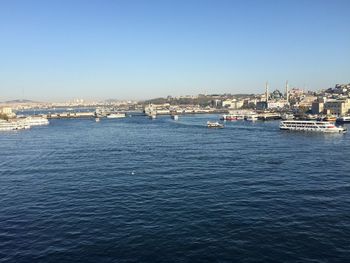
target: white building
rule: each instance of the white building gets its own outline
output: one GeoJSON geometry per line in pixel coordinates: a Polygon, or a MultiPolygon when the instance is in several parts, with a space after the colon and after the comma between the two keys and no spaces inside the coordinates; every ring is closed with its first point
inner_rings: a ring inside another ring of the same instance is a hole
{"type": "Polygon", "coordinates": [[[330,114],[339,115],[347,115],[350,109],[350,99],[343,100],[339,100],[329,99],[331,100],[327,100],[324,104],[324,108],[327,112],[328,110],[330,114]]]}
{"type": "Polygon", "coordinates": [[[4,107],[0,108],[0,113],[3,114],[7,115],[9,118],[12,118],[16,116],[16,115],[12,110],[12,108],[8,107],[4,107]]]}
{"type": "Polygon", "coordinates": [[[230,100],[226,100],[222,102],[222,106],[225,108],[232,109],[239,109],[243,106],[244,102],[245,101],[237,101],[236,99],[232,99],[230,100]]]}
{"type": "Polygon", "coordinates": [[[285,108],[283,107],[289,106],[289,103],[285,100],[281,100],[277,101],[268,101],[267,104],[267,108],[270,109],[285,108]]]}

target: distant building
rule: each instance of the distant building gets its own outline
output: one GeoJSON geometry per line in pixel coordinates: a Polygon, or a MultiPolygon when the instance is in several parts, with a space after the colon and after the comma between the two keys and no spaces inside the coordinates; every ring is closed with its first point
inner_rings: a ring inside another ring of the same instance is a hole
{"type": "Polygon", "coordinates": [[[211,105],[216,108],[219,108],[223,106],[222,100],[218,99],[214,99],[211,101],[211,105]]]}
{"type": "Polygon", "coordinates": [[[317,99],[317,97],[312,95],[305,95],[300,98],[300,102],[298,104],[299,107],[310,108],[312,107],[312,103],[316,101],[317,99]]]}
{"type": "Polygon", "coordinates": [[[304,94],[304,90],[297,88],[291,88],[293,89],[289,90],[289,95],[293,97],[298,97],[303,95],[304,94]]]}
{"type": "Polygon", "coordinates": [[[342,94],[348,94],[350,91],[350,84],[336,84],[334,89],[333,90],[332,89],[333,93],[342,94]]]}
{"type": "Polygon", "coordinates": [[[260,103],[259,107],[267,107],[264,109],[275,109],[284,108],[289,106],[289,103],[287,99],[287,95],[288,94],[284,95],[277,89],[270,93],[269,95],[266,104],[260,103]]]}
{"type": "Polygon", "coordinates": [[[283,94],[278,90],[277,89],[273,91],[270,95],[269,100],[280,100],[284,98],[283,94]]]}
{"type": "Polygon", "coordinates": [[[222,106],[225,108],[232,109],[240,109],[243,105],[244,101],[239,101],[235,99],[231,99],[233,100],[226,100],[222,102],[222,106]]]}
{"type": "Polygon", "coordinates": [[[324,102],[316,101],[312,103],[312,114],[319,114],[324,112],[324,102]]]}
{"type": "Polygon", "coordinates": [[[260,101],[256,103],[256,109],[259,110],[263,110],[267,109],[267,104],[269,104],[265,101],[260,101]]]}
{"type": "Polygon", "coordinates": [[[265,94],[261,97],[261,101],[257,102],[255,101],[257,110],[274,109],[281,109],[287,107],[289,107],[289,99],[288,82],[286,82],[285,94],[284,94],[277,89],[270,93],[269,92],[269,86],[267,82],[266,81],[265,90],[265,94]]]}
{"type": "Polygon", "coordinates": [[[350,107],[350,99],[343,100],[339,100],[329,99],[331,100],[327,100],[324,104],[324,109],[325,111],[329,111],[330,114],[339,115],[345,115],[349,113],[350,107]]]}
{"type": "Polygon", "coordinates": [[[0,109],[0,113],[6,115],[10,118],[12,118],[16,116],[16,115],[12,110],[12,108],[8,107],[3,107],[1,108],[0,109]]]}
{"type": "Polygon", "coordinates": [[[280,100],[276,101],[269,101],[267,104],[267,108],[270,109],[274,109],[283,108],[289,106],[289,103],[285,100],[280,100]]]}

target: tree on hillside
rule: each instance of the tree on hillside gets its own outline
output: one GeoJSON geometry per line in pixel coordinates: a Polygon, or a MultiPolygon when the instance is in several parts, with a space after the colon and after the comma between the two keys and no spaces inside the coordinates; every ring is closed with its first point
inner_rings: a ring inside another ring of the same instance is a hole
{"type": "Polygon", "coordinates": [[[6,114],[0,113],[0,119],[7,120],[8,120],[8,116],[6,114]]]}

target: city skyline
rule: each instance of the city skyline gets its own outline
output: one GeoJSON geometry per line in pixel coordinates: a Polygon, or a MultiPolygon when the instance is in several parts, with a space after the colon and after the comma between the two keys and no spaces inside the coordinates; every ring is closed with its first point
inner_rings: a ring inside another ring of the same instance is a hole
{"type": "Polygon", "coordinates": [[[273,1],[178,1],[174,2],[154,1],[73,1],[46,2],[42,1],[9,1],[0,3],[0,32],[1,36],[0,53],[2,60],[0,64],[0,101],[16,99],[30,99],[40,101],[62,101],[77,98],[102,100],[111,98],[139,100],[166,96],[193,95],[201,93],[264,93],[264,84],[268,79],[271,89],[282,89],[287,79],[292,86],[314,90],[332,87],[337,83],[349,83],[350,70],[347,64],[350,53],[350,19],[347,14],[350,6],[349,1],[286,1],[280,4],[273,1]]]}

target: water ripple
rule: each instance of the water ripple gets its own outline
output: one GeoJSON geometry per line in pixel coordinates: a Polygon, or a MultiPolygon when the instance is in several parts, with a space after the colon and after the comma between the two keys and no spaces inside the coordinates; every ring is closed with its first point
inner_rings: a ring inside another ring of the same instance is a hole
{"type": "Polygon", "coordinates": [[[142,116],[115,121],[102,119],[98,124],[90,120],[53,120],[49,126],[16,133],[1,133],[0,149],[3,154],[0,159],[0,262],[209,262],[347,262],[350,254],[348,243],[350,236],[350,184],[348,155],[350,140],[348,135],[332,136],[279,132],[277,122],[240,122],[226,123],[225,129],[219,130],[206,129],[205,124],[207,120],[216,120],[219,116],[209,115],[181,116],[177,123],[164,116],[152,121],[142,116]]]}

